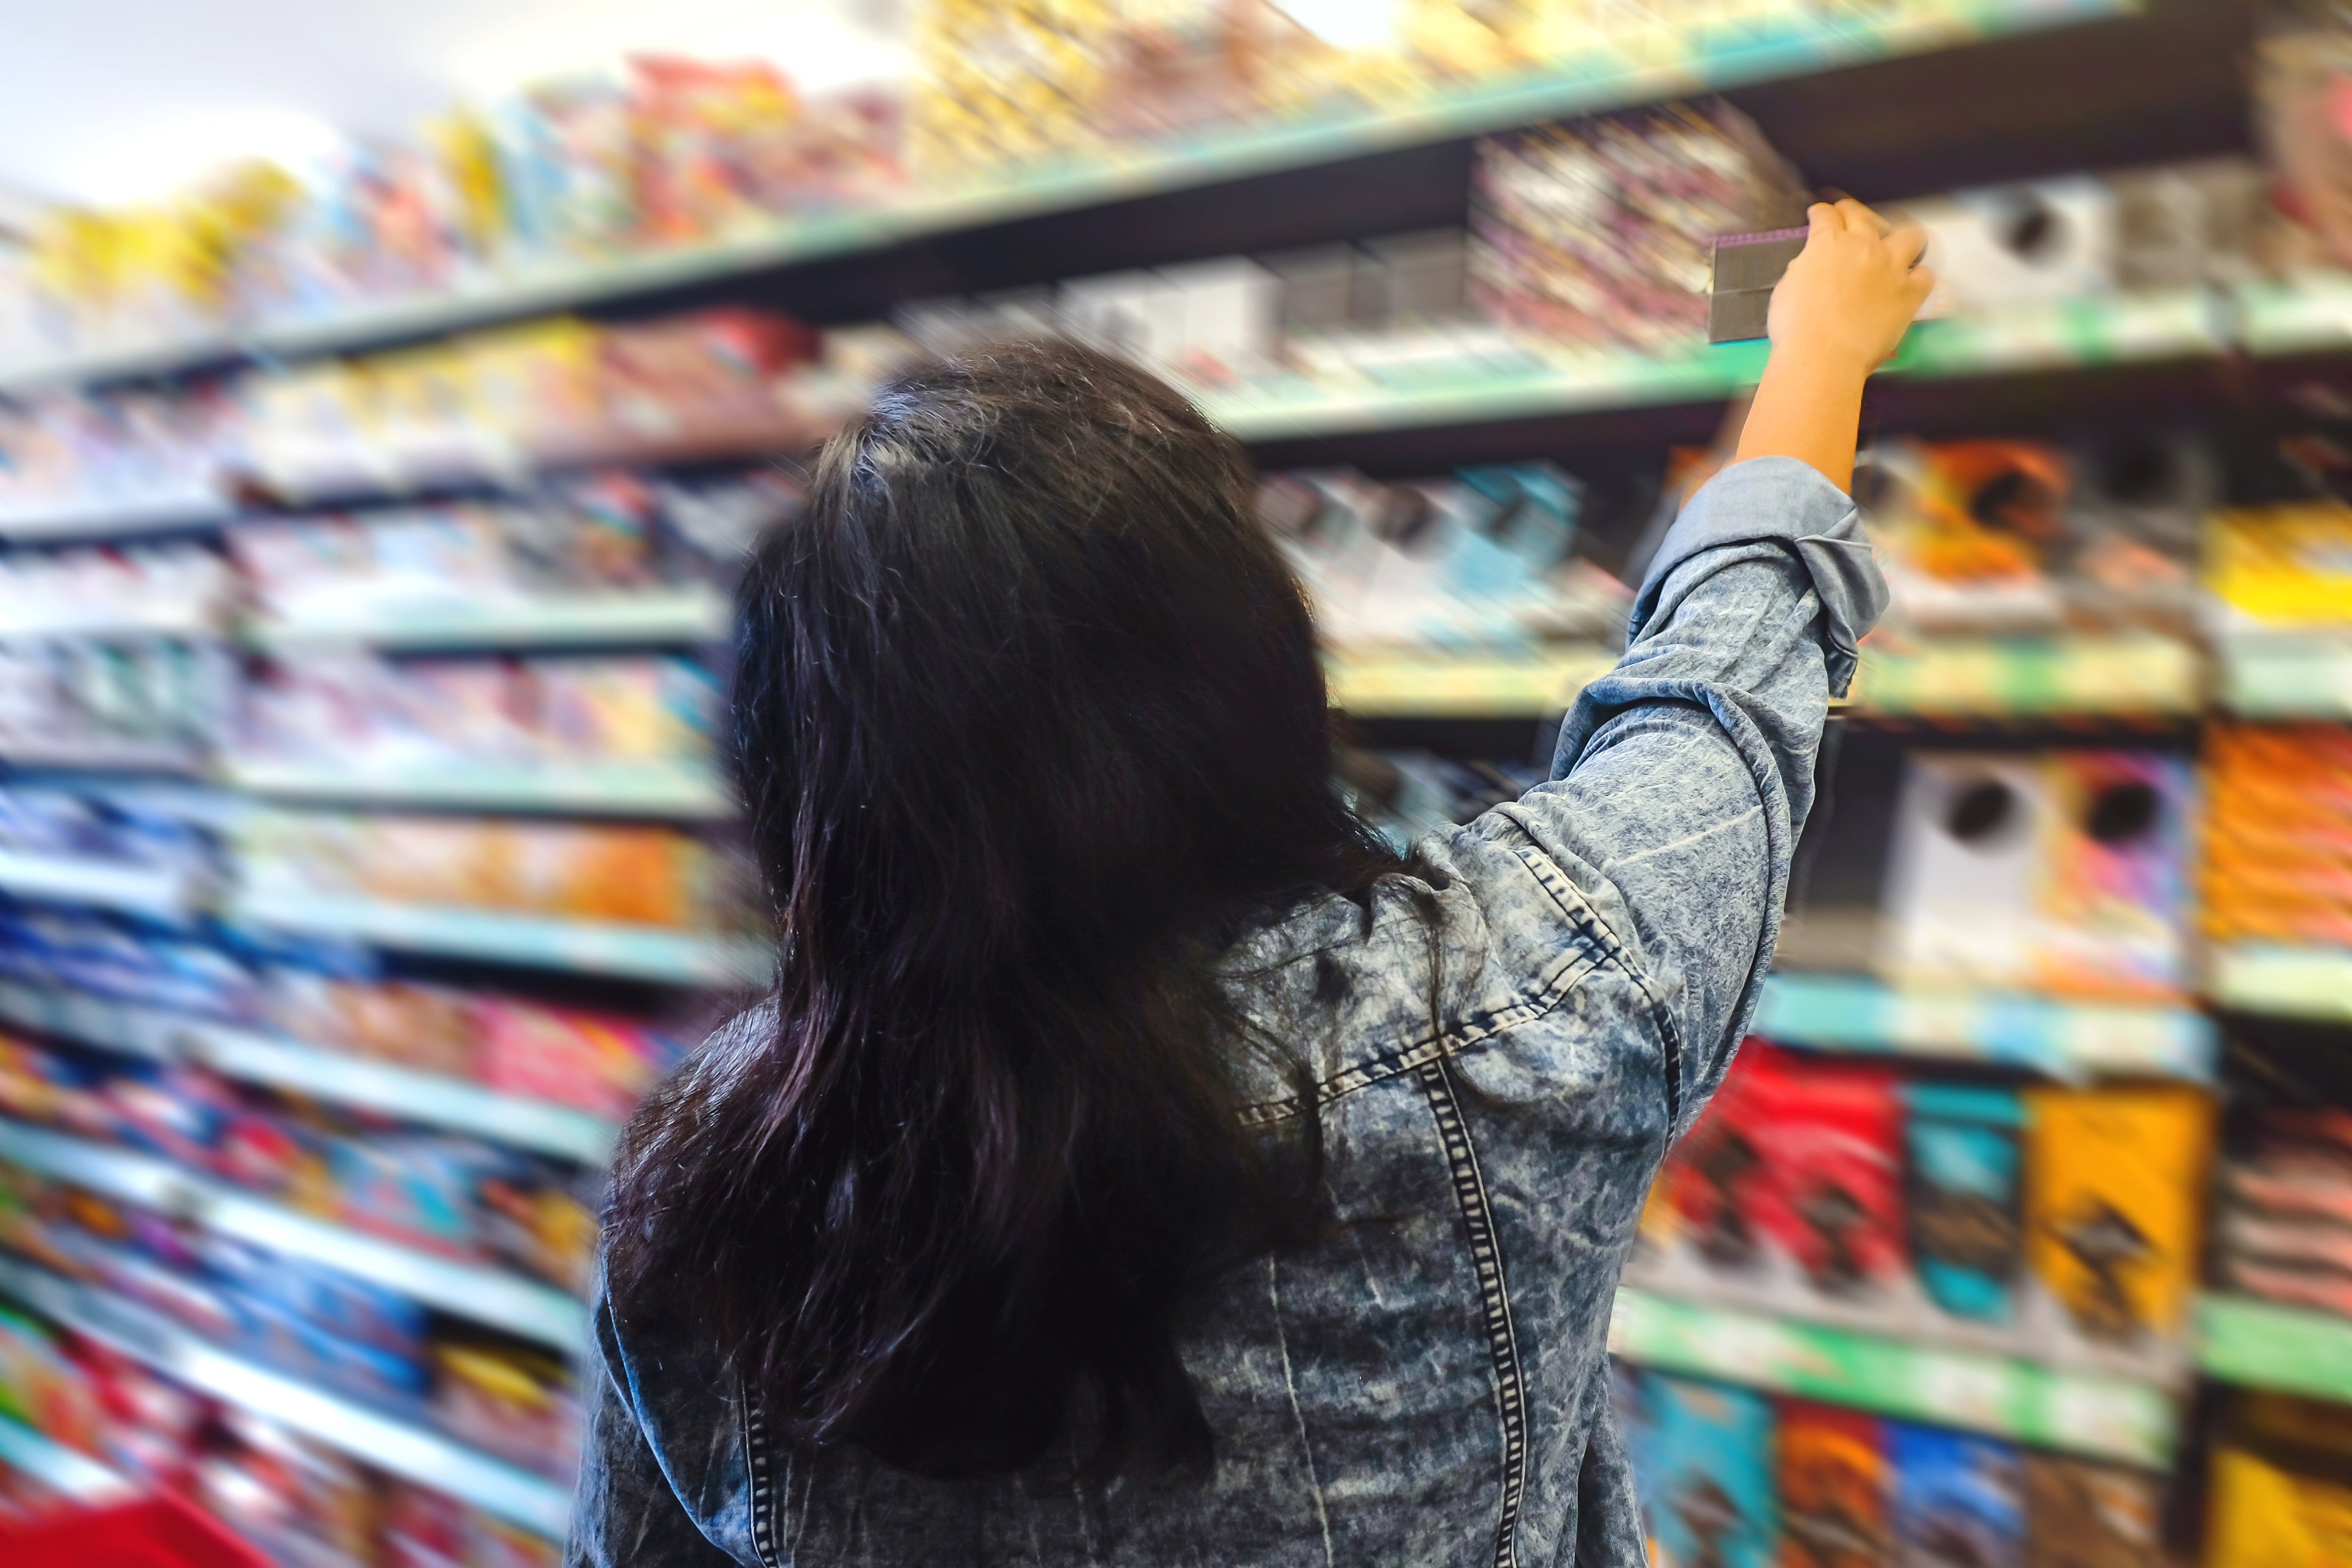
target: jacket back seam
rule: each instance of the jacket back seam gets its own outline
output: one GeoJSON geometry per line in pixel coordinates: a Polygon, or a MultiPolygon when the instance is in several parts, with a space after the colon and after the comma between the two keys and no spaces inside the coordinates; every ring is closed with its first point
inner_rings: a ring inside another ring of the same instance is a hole
{"type": "Polygon", "coordinates": [[[751,1537],[753,1552],[760,1568],[782,1568],[775,1549],[773,1488],[763,1408],[761,1399],[746,1384],[741,1389],[742,1432],[751,1494],[751,1537]]]}
{"type": "Polygon", "coordinates": [[[1458,1207],[1465,1222],[1494,1376],[1502,1449],[1501,1500],[1495,1554],[1496,1568],[1517,1568],[1516,1530],[1523,1504],[1528,1446],[1527,1398],[1509,1299],[1490,1202],[1444,1056],[1430,1058],[1418,1068],[1447,1161],[1458,1207]]]}

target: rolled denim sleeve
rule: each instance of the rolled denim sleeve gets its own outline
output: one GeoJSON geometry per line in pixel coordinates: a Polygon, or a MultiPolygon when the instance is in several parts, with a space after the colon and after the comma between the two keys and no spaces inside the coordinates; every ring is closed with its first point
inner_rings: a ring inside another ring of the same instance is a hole
{"type": "Polygon", "coordinates": [[[1808,464],[1769,457],[1729,466],[1693,496],[1665,537],[1635,601],[1626,652],[1614,669],[1585,689],[1563,723],[1549,782],[1506,811],[1559,863],[1630,950],[1674,1038],[1665,1042],[1678,1136],[1715,1089],[1749,1019],[1777,939],[1795,843],[1812,802],[1814,763],[1830,694],[1844,692],[1854,672],[1857,646],[1887,599],[1852,500],[1808,464]]]}

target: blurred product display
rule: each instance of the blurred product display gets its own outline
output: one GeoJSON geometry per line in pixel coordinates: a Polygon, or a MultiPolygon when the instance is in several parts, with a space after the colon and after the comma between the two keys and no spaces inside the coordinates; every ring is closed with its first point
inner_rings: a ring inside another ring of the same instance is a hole
{"type": "Polygon", "coordinates": [[[1738,1064],[1659,1178],[1616,1307],[1616,1395],[1661,1568],[2264,1568],[2341,1562],[2352,1458],[2352,27],[2322,10],[2089,0],[1553,0],[1339,7],[1229,0],[1011,6],[927,0],[899,12],[902,77],[813,91],[772,60],[645,52],[452,103],[413,136],[352,135],[308,163],[235,164],[169,198],[0,222],[0,1519],[168,1489],[299,1568],[530,1568],[557,1562],[579,1438],[581,1352],[604,1162],[637,1101],[773,963],[726,764],[732,594],[745,553],[802,505],[810,450],[911,359],[1008,336],[1069,335],[1164,374],[1258,460],[1256,510],[1306,585],[1325,638],[1343,790],[1401,851],[1542,784],[1558,715],[1618,654],[1635,584],[1680,502],[1727,460],[1718,409],[1761,372],[1764,342],[1706,343],[1715,240],[1796,225],[1830,180],[1926,226],[1940,288],[1870,397],[1855,492],[1895,596],[1827,736],[1776,967],[1738,1064]],[[2164,101],[2248,63],[2226,103],[2164,101]]]}

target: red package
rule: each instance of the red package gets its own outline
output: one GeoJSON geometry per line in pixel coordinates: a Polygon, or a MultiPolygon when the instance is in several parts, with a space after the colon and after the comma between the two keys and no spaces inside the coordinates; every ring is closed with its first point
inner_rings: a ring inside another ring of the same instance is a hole
{"type": "Polygon", "coordinates": [[[1885,1286],[1904,1270],[1900,1110],[1892,1077],[1878,1068],[1817,1063],[1751,1040],[1744,1047],[1722,1089],[1675,1162],[1674,1199],[1685,1228],[1705,1258],[1717,1266],[1744,1267],[1766,1248],[1789,1256],[1816,1289],[1838,1296],[1865,1294],[1885,1286]]]}

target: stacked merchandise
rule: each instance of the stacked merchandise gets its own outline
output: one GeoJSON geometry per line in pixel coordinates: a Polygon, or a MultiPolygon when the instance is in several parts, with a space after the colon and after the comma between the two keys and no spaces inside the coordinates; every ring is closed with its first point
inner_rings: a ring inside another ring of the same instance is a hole
{"type": "Polygon", "coordinates": [[[1590,70],[1594,50],[1630,50],[1625,64],[1654,65],[1761,37],[1814,46],[1849,21],[1886,27],[1907,18],[1874,5],[1846,18],[1788,0],[1632,5],[1590,0],[1502,6],[1418,0],[1398,6],[1392,37],[1355,48],[1332,43],[1272,0],[1115,0],[1012,11],[973,0],[935,0],[912,19],[915,85],[809,96],[772,62],[638,55],[616,70],[541,82],[488,102],[454,107],[409,140],[352,140],[313,166],[235,165],[164,203],[114,210],[58,209],[36,226],[26,254],[0,258],[0,363],[201,338],[207,332],[334,318],[373,300],[478,293],[536,277],[585,271],[635,253],[763,238],[835,212],[891,208],[920,192],[1017,181],[1028,168],[1089,168],[1210,135],[1442,106],[1463,89],[1566,64],[1590,70]]]}
{"type": "Polygon", "coordinates": [[[1716,236],[1779,228],[1802,221],[1806,197],[1792,171],[1769,150],[1754,125],[1724,105],[1700,109],[1679,105],[1530,130],[1481,142],[1474,191],[1473,294],[1493,318],[1536,336],[1567,342],[1656,351],[1702,339],[1706,324],[1711,242],[1716,236]]]}
{"type": "Polygon", "coordinates": [[[2149,750],[2069,749],[2023,752],[1907,752],[1885,892],[1877,966],[1897,983],[2145,1002],[2179,1001],[2189,988],[2189,860],[2192,774],[2186,759],[2149,750]]]}
{"type": "Polygon", "coordinates": [[[2352,1319],[2352,1114],[2339,1109],[2258,1108],[2221,1169],[2213,1270],[2217,1285],[2257,1298],[2352,1319]]]}
{"type": "Polygon", "coordinates": [[[1660,1568],[1873,1568],[1879,1564],[2080,1564],[2086,1568],[2161,1568],[2159,1483],[2154,1475],[2078,1458],[2019,1447],[2000,1440],[1791,1400],[1775,1400],[1748,1390],[1619,1367],[1614,1391],[1620,1424],[1626,1432],[1660,1568]]]}
{"type": "MultiPolygon", "coordinates": [[[[252,1411],[219,1405],[91,1340],[0,1310],[0,1416],[19,1421],[138,1481],[178,1487],[279,1561],[325,1568],[551,1568],[560,1557],[554,1544],[442,1494],[379,1472],[252,1411]]],[[[0,1508],[44,1506],[47,1500],[0,1497],[0,1508]]]]}
{"type": "Polygon", "coordinates": [[[1383,483],[1348,468],[1271,474],[1261,481],[1257,507],[1313,597],[1318,626],[1327,642],[1341,649],[1383,644],[1430,646],[1522,645],[1550,640],[1600,641],[1622,636],[1626,596],[1622,586],[1572,553],[1583,487],[1551,464],[1539,462],[1464,468],[1449,479],[1383,483]]]}
{"type": "Polygon", "coordinates": [[[2017,1089],[1813,1059],[1750,1041],[1696,1130],[1675,1152],[1654,1195],[1627,1281],[1680,1298],[1751,1308],[1917,1342],[1955,1345],[2162,1383],[2177,1378],[2200,1251],[2199,1214],[2211,1112],[2203,1095],[2185,1087],[2017,1089]]]}
{"type": "Polygon", "coordinates": [[[226,490],[254,482],[295,497],[502,481],[540,469],[644,460],[707,459],[812,445],[837,424],[887,357],[893,340],[854,330],[820,336],[787,316],[727,308],[621,326],[557,318],[394,353],[247,374],[180,394],[74,393],[40,396],[0,415],[0,512],[37,520],[55,513],[175,502],[199,520],[221,510],[226,490]]]}
{"type": "Polygon", "coordinates": [[[460,502],[317,517],[236,522],[226,530],[227,549],[253,628],[263,637],[304,630],[348,637],[355,624],[394,630],[404,622],[454,624],[516,616],[551,600],[589,596],[611,603],[664,589],[723,591],[753,538],[798,505],[799,484],[779,467],[721,481],[688,484],[657,476],[606,471],[546,484],[526,499],[495,503],[460,502]]]}
{"type": "Polygon", "coordinates": [[[2216,943],[2289,944],[2338,952],[2352,947],[2352,731],[2317,725],[2267,727],[2218,725],[2208,745],[2207,853],[2203,910],[2206,934],[2216,943]]]}
{"type": "Polygon", "coordinates": [[[1872,450],[1864,482],[1872,503],[1870,535],[1895,596],[1888,615],[1865,645],[1860,699],[1885,711],[1924,715],[2084,710],[2168,715],[2193,710],[2200,697],[2192,632],[2196,559],[2202,517],[2216,492],[2217,467],[2193,434],[2160,431],[2084,437],[2063,445],[2020,440],[1883,441],[1872,450]]]}
{"type": "Polygon", "coordinates": [[[329,316],[370,300],[463,291],[501,279],[594,264],[630,251],[721,240],[810,213],[871,203],[900,187],[898,107],[889,95],[868,92],[807,100],[772,65],[638,57],[622,75],[547,82],[488,107],[455,110],[415,143],[350,144],[325,167],[289,172],[267,163],[231,168],[171,203],[119,211],[58,210],[37,228],[26,258],[0,280],[0,359],[169,341],[237,323],[329,316]]]}

